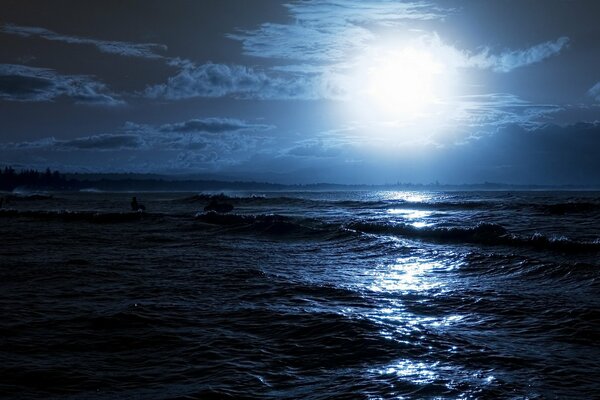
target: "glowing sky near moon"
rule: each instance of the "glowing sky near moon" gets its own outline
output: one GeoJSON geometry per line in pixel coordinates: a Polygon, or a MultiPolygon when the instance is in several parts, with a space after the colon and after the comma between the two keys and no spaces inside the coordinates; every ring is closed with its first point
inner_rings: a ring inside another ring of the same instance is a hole
{"type": "Polygon", "coordinates": [[[288,2],[231,0],[220,2],[98,2],[85,5],[68,0],[57,6],[33,0],[5,3],[0,20],[0,121],[0,162],[20,168],[52,168],[67,171],[191,174],[207,177],[293,182],[381,183],[398,181],[463,183],[489,181],[516,183],[600,184],[600,123],[600,30],[596,20],[600,7],[595,1],[390,1],[329,0],[288,2]]]}

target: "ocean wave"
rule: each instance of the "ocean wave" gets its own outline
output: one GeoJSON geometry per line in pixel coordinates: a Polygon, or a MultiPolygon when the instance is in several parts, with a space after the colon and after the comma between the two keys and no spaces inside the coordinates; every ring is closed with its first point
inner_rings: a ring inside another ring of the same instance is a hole
{"type": "Polygon", "coordinates": [[[185,203],[208,202],[212,200],[217,198],[222,199],[231,199],[227,196],[223,195],[217,196],[205,194],[199,194],[195,195],[189,196],[182,198],[180,198],[173,200],[174,202],[185,203]]]}
{"type": "Polygon", "coordinates": [[[313,221],[306,219],[295,218],[276,214],[254,215],[222,214],[210,211],[203,213],[199,213],[194,217],[197,221],[212,225],[220,226],[224,226],[236,231],[245,231],[264,234],[275,235],[294,235],[313,236],[326,234],[328,231],[313,221]]]}
{"type": "Polygon", "coordinates": [[[282,196],[274,197],[270,197],[258,195],[244,196],[231,196],[223,194],[199,194],[190,196],[174,200],[175,202],[184,203],[208,203],[214,200],[222,202],[226,202],[240,205],[244,204],[249,205],[299,205],[307,205],[320,203],[319,201],[293,197],[282,196]]]}
{"type": "Polygon", "coordinates": [[[432,239],[442,241],[452,241],[493,244],[510,236],[505,228],[500,225],[491,223],[480,223],[472,227],[440,227],[418,228],[412,225],[402,223],[357,221],[347,224],[346,228],[356,231],[365,233],[382,234],[388,234],[415,238],[432,239]]]}
{"type": "Polygon", "coordinates": [[[593,241],[579,241],[564,237],[552,237],[539,233],[534,233],[531,237],[521,238],[514,238],[519,243],[520,243],[543,249],[549,249],[570,252],[576,252],[580,251],[585,252],[589,251],[594,252],[600,251],[600,240],[597,239],[593,241]]]}
{"type": "Polygon", "coordinates": [[[404,208],[430,210],[459,210],[488,209],[497,205],[494,203],[483,201],[432,202],[417,202],[401,200],[343,200],[321,199],[310,199],[297,197],[281,196],[276,196],[272,197],[259,195],[243,196],[231,196],[223,194],[214,195],[212,194],[199,194],[174,200],[175,202],[184,203],[208,203],[214,200],[234,204],[238,206],[244,205],[255,206],[276,206],[280,207],[293,206],[302,206],[310,208],[319,207],[330,207],[354,209],[371,209],[404,208]]]}
{"type": "Polygon", "coordinates": [[[497,207],[497,203],[486,201],[444,201],[422,202],[418,202],[399,200],[385,202],[395,207],[399,207],[415,209],[432,210],[466,210],[487,209],[491,209],[497,207]]]}
{"type": "Polygon", "coordinates": [[[460,268],[461,273],[476,276],[486,275],[501,276],[519,276],[525,279],[531,279],[537,282],[544,281],[571,285],[579,288],[583,287],[600,286],[599,268],[597,264],[579,261],[569,258],[556,258],[551,254],[538,257],[525,256],[516,252],[509,254],[500,254],[496,252],[475,251],[468,254],[460,268]]]}
{"type": "Polygon", "coordinates": [[[321,239],[332,238],[340,240],[357,233],[381,236],[398,236],[411,239],[445,243],[454,243],[477,244],[496,246],[521,247],[527,247],[535,249],[565,252],[600,252],[600,241],[579,241],[563,237],[551,237],[540,233],[536,233],[530,236],[521,236],[512,233],[499,224],[483,222],[473,226],[461,227],[417,227],[408,224],[377,221],[355,221],[345,224],[335,224],[313,219],[298,218],[274,214],[258,215],[222,214],[211,212],[196,214],[195,220],[203,223],[227,228],[231,231],[251,233],[268,234],[282,236],[313,236],[321,239]]]}
{"type": "Polygon", "coordinates": [[[482,222],[470,227],[426,227],[418,228],[409,224],[385,222],[368,222],[360,221],[347,224],[346,228],[358,232],[376,234],[395,235],[410,238],[442,242],[482,244],[489,245],[522,246],[568,252],[595,252],[600,251],[600,241],[578,241],[563,237],[549,237],[540,233],[536,233],[529,237],[512,234],[505,228],[498,224],[482,222]]]}
{"type": "Polygon", "coordinates": [[[57,211],[37,211],[8,209],[0,210],[0,218],[24,218],[38,220],[52,220],[99,223],[115,223],[139,221],[139,220],[158,217],[160,214],[153,214],[137,212],[106,212],[61,210],[57,211]]]}

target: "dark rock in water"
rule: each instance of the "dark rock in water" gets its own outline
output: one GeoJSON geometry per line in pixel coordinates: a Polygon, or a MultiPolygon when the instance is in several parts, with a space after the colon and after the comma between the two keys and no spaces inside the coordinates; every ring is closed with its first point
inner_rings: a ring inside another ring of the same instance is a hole
{"type": "Polygon", "coordinates": [[[234,207],[231,204],[227,203],[221,203],[215,200],[212,200],[208,205],[204,207],[204,211],[212,211],[220,213],[226,213],[232,211],[234,207]]]}

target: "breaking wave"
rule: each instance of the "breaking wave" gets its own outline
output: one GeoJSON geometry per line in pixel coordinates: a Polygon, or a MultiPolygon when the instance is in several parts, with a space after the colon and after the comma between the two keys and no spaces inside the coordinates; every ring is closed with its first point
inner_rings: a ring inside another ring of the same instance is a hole
{"type": "Polygon", "coordinates": [[[536,248],[569,252],[588,251],[600,251],[600,241],[577,241],[563,237],[549,237],[540,233],[536,233],[529,237],[519,236],[511,233],[501,225],[492,223],[482,222],[470,227],[416,227],[412,225],[402,223],[372,222],[353,222],[348,224],[347,228],[355,231],[372,234],[395,235],[410,238],[452,243],[466,243],[490,245],[519,246],[526,246],[536,248]]]}

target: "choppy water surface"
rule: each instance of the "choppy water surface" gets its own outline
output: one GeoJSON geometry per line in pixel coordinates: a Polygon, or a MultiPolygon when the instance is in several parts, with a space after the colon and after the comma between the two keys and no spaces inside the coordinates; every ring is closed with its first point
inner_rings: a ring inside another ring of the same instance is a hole
{"type": "Polygon", "coordinates": [[[201,212],[208,200],[205,195],[174,193],[136,194],[147,207],[147,213],[128,213],[130,194],[88,193],[57,193],[51,197],[12,197],[0,213],[0,395],[9,398],[83,398],[98,399],[229,398],[318,399],[341,398],[591,398],[600,394],[600,264],[600,193],[392,192],[280,193],[229,193],[234,213],[219,215],[201,212]]]}

